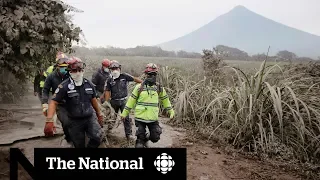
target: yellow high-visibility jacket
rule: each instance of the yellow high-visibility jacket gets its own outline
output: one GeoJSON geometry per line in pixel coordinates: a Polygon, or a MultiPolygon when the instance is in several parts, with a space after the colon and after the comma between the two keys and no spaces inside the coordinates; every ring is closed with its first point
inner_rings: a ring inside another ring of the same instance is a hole
{"type": "Polygon", "coordinates": [[[141,86],[145,83],[141,83],[143,84],[137,84],[134,89],[126,104],[125,108],[120,116],[124,117],[128,116],[131,110],[131,109],[135,108],[134,112],[135,120],[148,123],[158,121],[159,111],[159,101],[170,115],[174,116],[174,111],[171,105],[171,103],[167,94],[164,88],[162,87],[161,86],[159,91],[157,85],[150,86],[144,85],[144,86],[141,92],[139,91],[141,86]]]}
{"type": "MultiPolygon", "coordinates": [[[[51,66],[47,68],[47,69],[43,74],[45,78],[51,73],[52,73],[54,69],[54,65],[51,66]]],[[[43,88],[44,86],[45,80],[46,79],[40,81],[40,87],[43,88]]]]}

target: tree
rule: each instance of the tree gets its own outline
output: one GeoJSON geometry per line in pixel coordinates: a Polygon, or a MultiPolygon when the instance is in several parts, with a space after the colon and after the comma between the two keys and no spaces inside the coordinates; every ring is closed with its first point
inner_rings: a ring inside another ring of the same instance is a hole
{"type": "Polygon", "coordinates": [[[80,42],[79,34],[81,33],[80,27],[75,27],[71,21],[66,15],[66,11],[69,12],[76,9],[59,1],[45,0],[0,0],[0,67],[5,68],[12,72],[18,79],[23,80],[38,68],[47,66],[53,63],[57,51],[63,51],[70,54],[72,51],[72,41],[80,42]]]}
{"type": "Polygon", "coordinates": [[[286,51],[288,50],[282,50],[284,51],[279,51],[277,54],[277,56],[283,59],[291,61],[297,58],[297,55],[292,52],[286,51]]]}

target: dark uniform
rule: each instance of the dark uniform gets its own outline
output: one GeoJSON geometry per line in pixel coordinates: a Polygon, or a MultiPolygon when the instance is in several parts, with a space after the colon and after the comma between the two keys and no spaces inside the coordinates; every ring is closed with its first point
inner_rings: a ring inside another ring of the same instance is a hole
{"type": "Polygon", "coordinates": [[[99,97],[103,94],[104,90],[105,83],[109,77],[111,77],[110,73],[106,72],[104,72],[102,68],[101,68],[96,71],[98,72],[95,72],[92,76],[92,82],[95,86],[95,88],[97,92],[98,97],[99,97]]]}
{"type": "Polygon", "coordinates": [[[85,137],[86,133],[90,140],[87,146],[89,148],[96,148],[100,145],[102,132],[99,124],[97,120],[95,115],[95,111],[92,106],[91,100],[96,97],[96,91],[93,84],[88,80],[84,78],[83,84],[80,86],[76,86],[71,78],[68,78],[60,84],[58,88],[52,98],[52,100],[56,101],[59,103],[65,101],[67,113],[70,123],[68,130],[71,140],[76,148],[85,148],[85,137]]]}
{"type": "MultiPolygon", "coordinates": [[[[117,79],[109,78],[106,83],[105,86],[105,90],[111,92],[111,98],[110,103],[117,114],[119,110],[122,112],[125,106],[128,94],[128,83],[134,81],[134,77],[130,75],[125,73],[121,73],[119,77],[117,79]]],[[[132,135],[132,126],[128,115],[125,119],[124,123],[125,133],[126,137],[132,135]]]]}
{"type": "Polygon", "coordinates": [[[40,71],[38,71],[34,79],[34,92],[38,94],[38,99],[39,97],[40,102],[42,102],[42,93],[43,85],[44,85],[43,83],[41,84],[40,82],[44,82],[46,78],[43,74],[40,74],[40,71]]]}
{"type": "MultiPolygon", "coordinates": [[[[48,104],[49,100],[50,93],[51,93],[50,89],[52,88],[52,92],[55,92],[58,87],[59,84],[65,80],[68,79],[69,75],[68,73],[63,76],[65,77],[61,77],[59,73],[56,71],[54,71],[46,78],[42,94],[42,104],[48,104]]],[[[62,102],[58,104],[57,109],[57,116],[60,121],[62,125],[65,136],[66,141],[69,142],[72,140],[69,138],[68,127],[67,127],[69,124],[68,120],[67,111],[63,102],[62,102]]]]}

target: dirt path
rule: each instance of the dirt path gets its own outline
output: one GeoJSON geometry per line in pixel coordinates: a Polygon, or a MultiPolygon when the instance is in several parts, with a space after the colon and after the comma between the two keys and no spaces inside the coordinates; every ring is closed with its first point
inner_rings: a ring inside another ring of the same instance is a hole
{"type": "MultiPolygon", "coordinates": [[[[188,179],[193,180],[213,180],[254,179],[264,179],[295,180],[302,179],[292,175],[293,173],[284,171],[280,168],[276,169],[272,166],[256,160],[245,159],[234,154],[225,154],[218,148],[204,144],[200,141],[190,142],[186,137],[186,130],[172,127],[163,123],[168,119],[162,118],[161,125],[163,129],[163,133],[159,142],[154,144],[149,142],[150,147],[187,147],[187,161],[188,179]]],[[[42,114],[39,100],[32,94],[31,87],[22,104],[16,105],[0,105],[0,109],[8,109],[14,112],[9,121],[1,121],[0,132],[0,144],[3,144],[0,148],[0,179],[8,180],[9,166],[7,159],[8,155],[8,149],[11,147],[17,147],[23,149],[25,156],[33,163],[34,158],[33,155],[34,148],[49,147],[60,147],[61,136],[53,138],[43,138],[43,127],[44,117],[42,114]],[[15,140],[24,139],[23,141],[13,143],[15,140]]],[[[121,123],[118,127],[112,130],[112,135],[109,139],[110,147],[121,147],[124,143],[124,133],[123,126],[121,123]]],[[[22,169],[21,174],[21,179],[30,179],[22,169]]],[[[135,132],[135,127],[133,124],[133,132],[135,132]]]]}

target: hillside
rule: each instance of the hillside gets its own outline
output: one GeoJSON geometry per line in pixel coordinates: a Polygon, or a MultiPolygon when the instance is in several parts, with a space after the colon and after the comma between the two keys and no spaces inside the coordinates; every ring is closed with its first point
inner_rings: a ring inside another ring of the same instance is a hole
{"type": "Polygon", "coordinates": [[[270,53],[274,54],[281,50],[287,50],[295,53],[299,56],[302,56],[315,58],[320,55],[319,49],[320,45],[320,37],[312,34],[295,29],[266,18],[249,10],[242,6],[237,6],[227,13],[222,15],[200,28],[188,34],[171,41],[157,45],[166,50],[181,50],[199,52],[206,48],[211,48],[217,45],[224,45],[238,48],[250,54],[262,53],[267,51],[269,45],[271,46],[270,53]]]}

